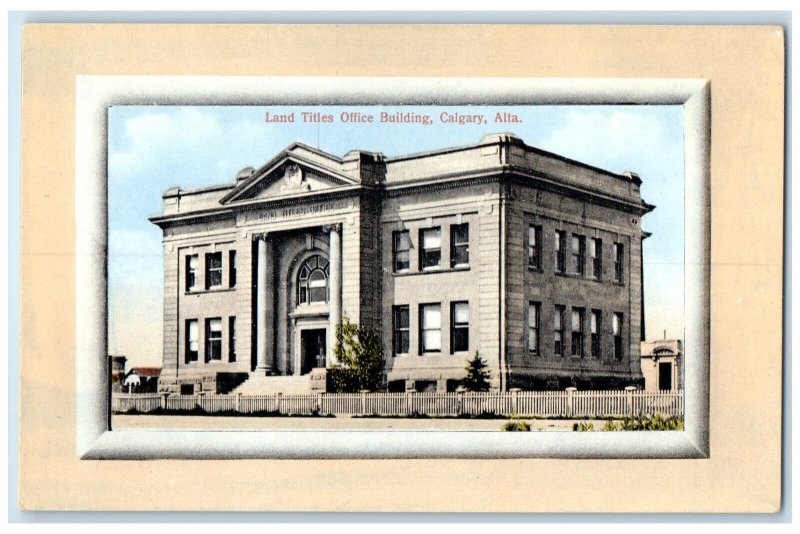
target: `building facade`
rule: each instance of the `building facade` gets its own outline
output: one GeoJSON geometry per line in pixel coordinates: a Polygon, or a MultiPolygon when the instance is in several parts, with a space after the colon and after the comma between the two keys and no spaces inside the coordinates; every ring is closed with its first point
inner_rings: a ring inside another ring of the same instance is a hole
{"type": "Polygon", "coordinates": [[[641,343],[641,369],[645,382],[645,389],[649,391],[670,391],[683,389],[683,364],[682,341],[675,339],[666,339],[666,334],[664,339],[660,340],[641,343]]]}
{"type": "Polygon", "coordinates": [[[336,329],[343,317],[382,333],[388,390],[453,390],[464,376],[467,359],[477,352],[489,364],[493,388],[618,387],[641,383],[639,343],[643,339],[642,240],[641,217],[653,208],[640,198],[640,180],[635,173],[616,174],[528,146],[511,134],[493,134],[474,145],[391,158],[379,153],[352,151],[340,158],[296,142],[258,169],[244,168],[232,183],[192,190],[170,189],[163,196],[163,213],[150,219],[163,230],[164,264],[164,360],[159,389],[172,392],[217,392],[320,391],[326,388],[326,367],[338,365],[332,354],[336,329]]]}

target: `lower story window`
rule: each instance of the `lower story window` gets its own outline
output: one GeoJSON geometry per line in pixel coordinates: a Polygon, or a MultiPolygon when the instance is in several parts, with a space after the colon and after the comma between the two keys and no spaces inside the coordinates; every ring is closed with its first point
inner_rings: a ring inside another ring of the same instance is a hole
{"type": "Polygon", "coordinates": [[[441,304],[426,304],[420,306],[421,328],[421,333],[420,337],[421,343],[421,353],[432,352],[441,352],[441,304]]]}
{"type": "Polygon", "coordinates": [[[565,310],[564,306],[556,306],[554,312],[553,325],[554,323],[554,354],[558,356],[562,356],[564,351],[564,316],[565,310]]]}
{"type": "Polygon", "coordinates": [[[185,352],[185,362],[188,363],[193,362],[198,360],[198,355],[199,349],[198,345],[199,341],[198,319],[191,319],[186,321],[185,330],[186,335],[185,352]]]}
{"type": "Polygon", "coordinates": [[[622,333],[623,327],[623,313],[614,313],[612,328],[614,340],[614,357],[618,360],[622,359],[623,353],[623,337],[622,333]]]}
{"type": "Polygon", "coordinates": [[[222,354],[222,322],[220,318],[206,319],[206,361],[217,361],[221,360],[222,354]]]}
{"type": "Polygon", "coordinates": [[[583,347],[584,343],[584,310],[580,308],[573,308],[572,313],[572,356],[577,357],[583,357],[584,351],[583,347]]]}
{"type": "Polygon", "coordinates": [[[468,302],[453,302],[451,305],[451,353],[469,351],[469,309],[468,302]]]}
{"type": "Polygon", "coordinates": [[[407,355],[409,351],[409,305],[400,305],[394,306],[393,315],[394,338],[393,339],[395,356],[402,355],[407,355]]]}
{"type": "Polygon", "coordinates": [[[590,324],[591,346],[591,356],[594,358],[601,358],[601,347],[600,336],[602,321],[601,310],[592,310],[591,315],[590,324]]]}
{"type": "Polygon", "coordinates": [[[528,305],[528,337],[527,344],[529,353],[533,355],[539,355],[539,326],[540,304],[541,303],[531,302],[528,305]]]}
{"type": "Polygon", "coordinates": [[[236,318],[232,316],[229,319],[228,342],[228,346],[229,362],[236,362],[236,318]]]}

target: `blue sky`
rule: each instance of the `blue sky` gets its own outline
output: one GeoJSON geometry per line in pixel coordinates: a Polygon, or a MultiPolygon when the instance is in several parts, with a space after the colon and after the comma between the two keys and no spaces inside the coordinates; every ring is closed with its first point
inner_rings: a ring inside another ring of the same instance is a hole
{"type": "Polygon", "coordinates": [[[172,185],[188,188],[231,182],[242,167],[259,167],[292,142],[299,140],[341,157],[352,148],[380,152],[392,156],[477,142],[489,132],[511,131],[529,144],[615,172],[636,171],[642,179],[642,197],[658,208],[644,218],[644,229],[654,234],[644,244],[645,302],[648,339],[660,338],[666,329],[668,337],[683,337],[684,168],[683,153],[683,110],[681,106],[357,106],[232,107],[224,106],[116,106],[109,109],[108,169],[109,181],[109,352],[128,356],[131,365],[161,365],[162,342],[162,261],[161,230],[146,219],[161,210],[161,194],[172,185]],[[432,125],[342,123],[339,119],[343,110],[370,113],[409,111],[432,116],[432,125]],[[441,112],[486,115],[487,124],[449,125],[438,120],[441,112]],[[299,111],[318,111],[335,116],[335,123],[317,124],[300,122],[299,111]],[[265,113],[279,114],[295,111],[296,123],[265,123],[265,113]],[[494,124],[496,112],[516,113],[523,122],[514,124],[494,124]]]}

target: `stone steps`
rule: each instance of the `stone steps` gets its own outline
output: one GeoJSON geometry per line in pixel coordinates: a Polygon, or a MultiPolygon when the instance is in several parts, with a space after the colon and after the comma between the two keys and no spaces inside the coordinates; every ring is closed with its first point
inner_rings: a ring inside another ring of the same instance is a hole
{"type": "Polygon", "coordinates": [[[233,390],[232,389],[231,394],[255,395],[280,393],[285,394],[307,394],[311,392],[311,386],[310,375],[290,376],[267,376],[251,373],[249,378],[233,390]]]}

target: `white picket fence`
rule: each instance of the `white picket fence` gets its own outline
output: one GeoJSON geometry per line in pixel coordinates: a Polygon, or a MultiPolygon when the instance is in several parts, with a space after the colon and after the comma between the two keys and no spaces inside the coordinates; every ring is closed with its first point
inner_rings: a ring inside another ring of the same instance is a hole
{"type": "Polygon", "coordinates": [[[240,413],[245,414],[398,416],[421,415],[436,417],[494,415],[498,416],[563,417],[581,418],[588,417],[618,417],[663,415],[682,417],[684,410],[683,391],[640,391],[636,390],[614,391],[513,391],[509,392],[409,393],[321,393],[315,394],[217,395],[117,394],[112,395],[112,412],[117,413],[167,411],[190,411],[199,409],[200,413],[240,413]]]}

